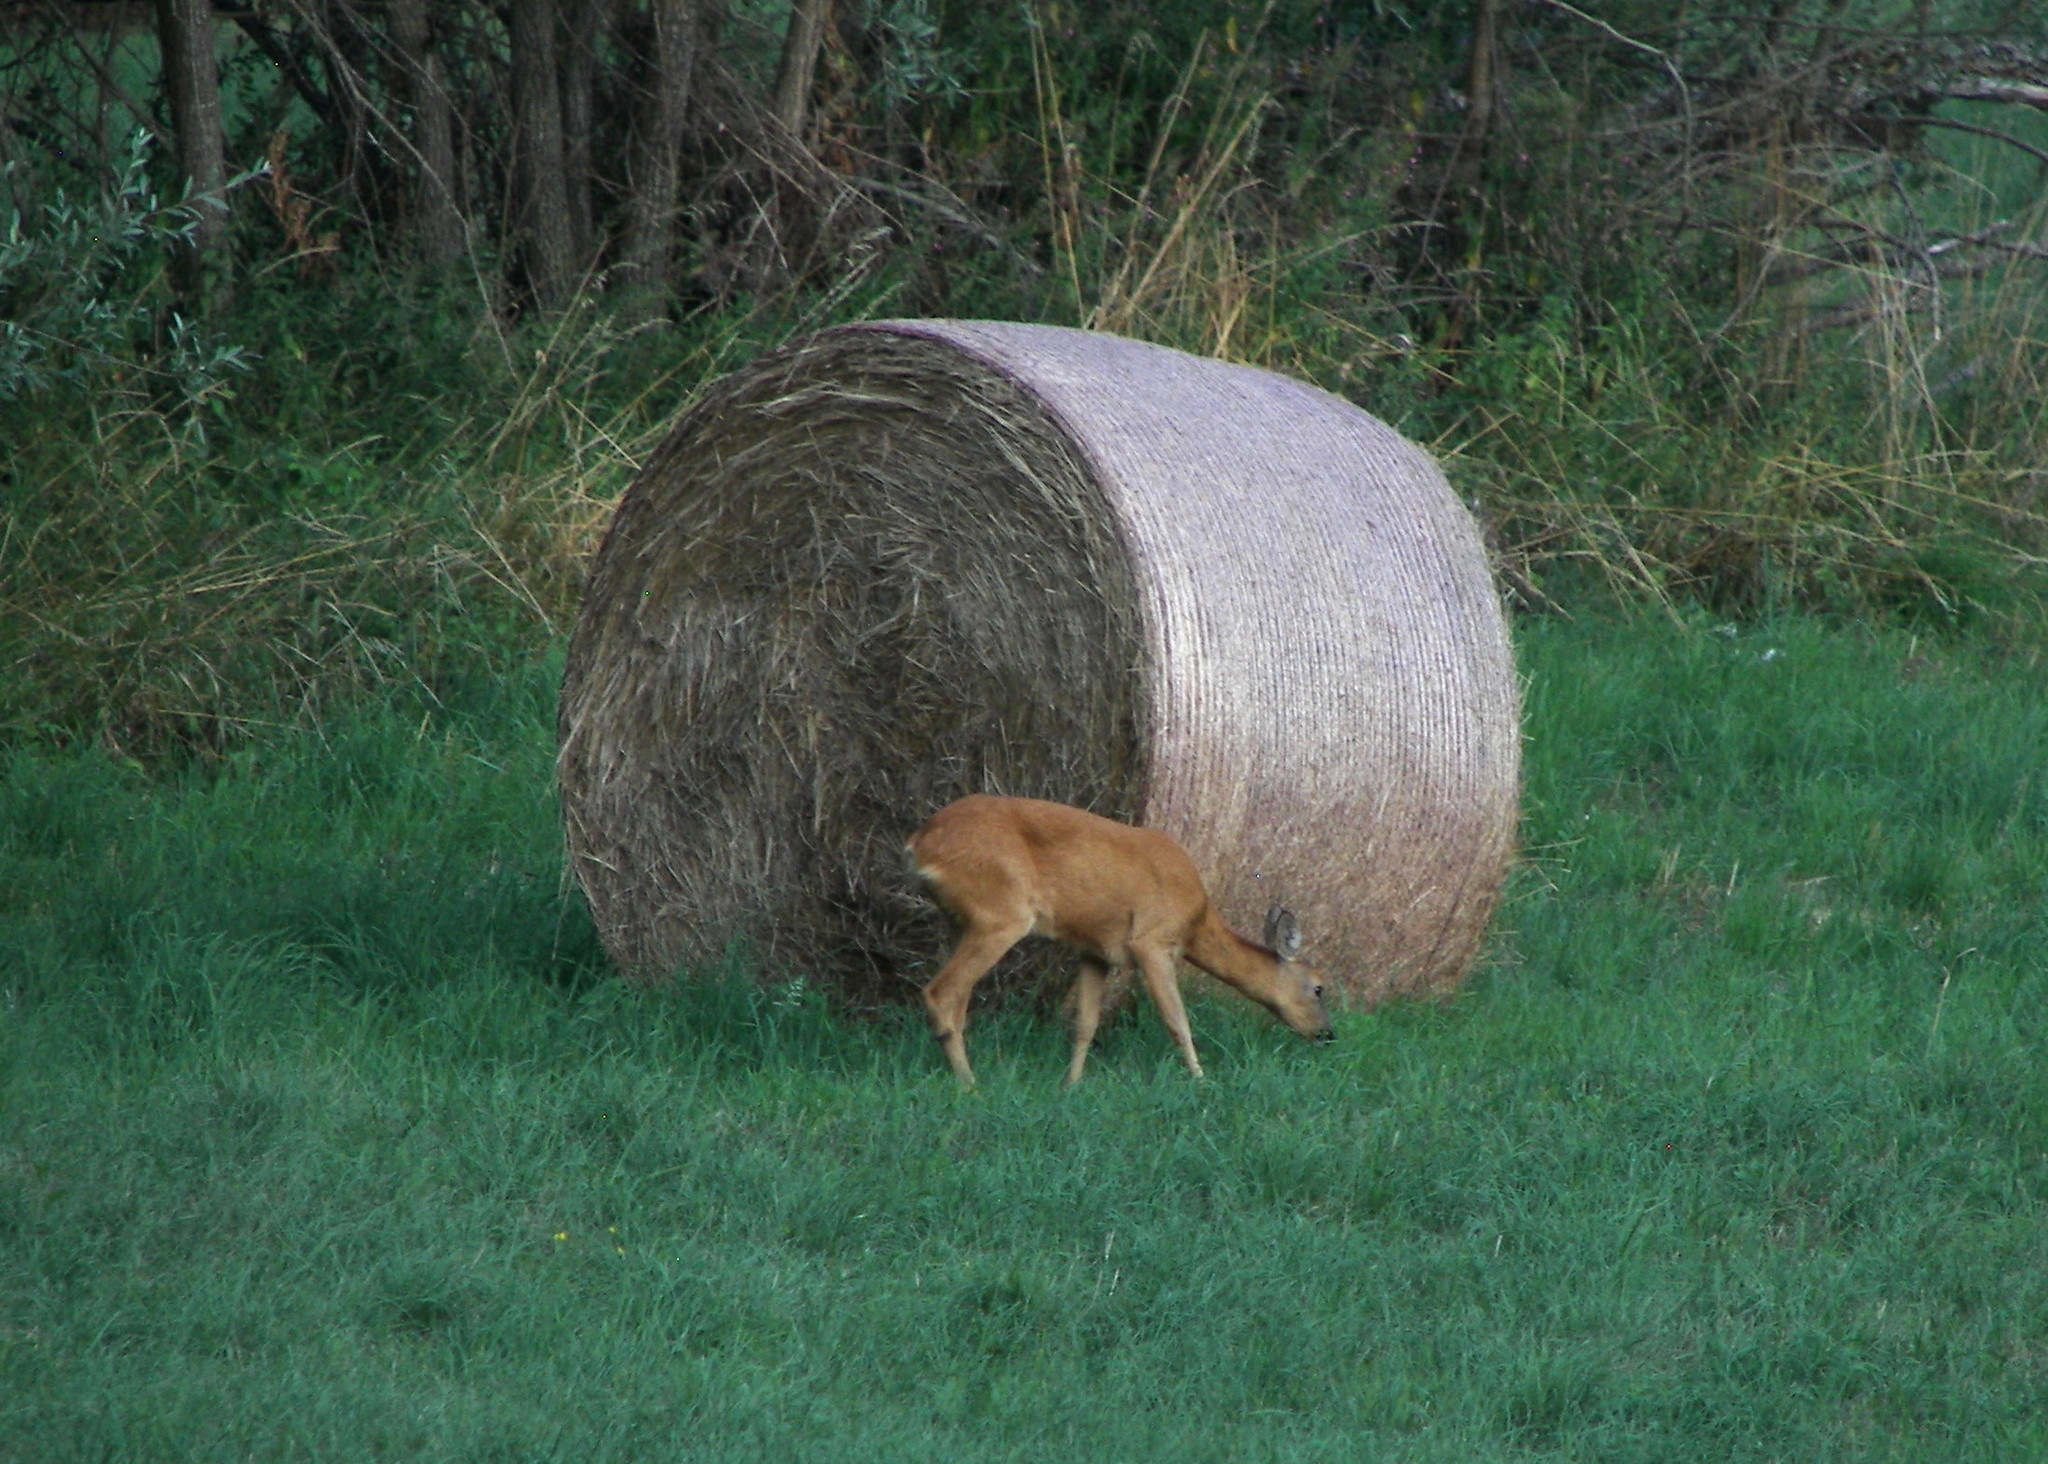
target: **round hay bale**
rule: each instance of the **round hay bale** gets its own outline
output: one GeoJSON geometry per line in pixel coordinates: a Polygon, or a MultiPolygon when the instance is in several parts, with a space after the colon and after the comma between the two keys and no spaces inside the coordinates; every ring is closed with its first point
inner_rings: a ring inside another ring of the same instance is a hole
{"type": "Polygon", "coordinates": [[[1351,404],[1290,379],[1104,334],[1017,324],[910,321],[837,328],[795,343],[720,381],[685,415],[624,496],[596,561],[570,649],[560,708],[560,779],[571,859],[609,953],[629,975],[664,975],[745,941],[773,968],[794,965],[859,998],[926,979],[951,947],[943,924],[907,879],[904,837],[945,802],[973,790],[1049,798],[1165,829],[1186,847],[1231,924],[1254,933],[1269,902],[1295,910],[1314,959],[1356,1000],[1450,989],[1465,971],[1487,926],[1512,852],[1519,777],[1518,696],[1507,629],[1477,528],[1427,453],[1351,404]]]}

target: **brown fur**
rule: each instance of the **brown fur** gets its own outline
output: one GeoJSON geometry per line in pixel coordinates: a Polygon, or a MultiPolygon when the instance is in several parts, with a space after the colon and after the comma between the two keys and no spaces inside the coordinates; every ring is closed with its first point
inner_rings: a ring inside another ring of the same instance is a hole
{"type": "Polygon", "coordinates": [[[1178,985],[1175,963],[1183,957],[1263,1006],[1305,1037],[1330,1035],[1321,976],[1311,968],[1234,934],[1215,913],[1191,860],[1174,840],[1159,831],[1129,826],[1069,806],[1037,800],[972,794],[941,809],[908,841],[913,867],[964,929],[952,957],[923,991],[928,1015],[955,1073],[966,1086],[974,1083],[963,1040],[972,988],[1017,941],[1031,934],[1053,937],[1083,952],[1075,993],[1075,1033],[1068,1083],[1080,1081],[1112,973],[1137,969],[1192,1074],[1202,1076],[1178,985]]]}

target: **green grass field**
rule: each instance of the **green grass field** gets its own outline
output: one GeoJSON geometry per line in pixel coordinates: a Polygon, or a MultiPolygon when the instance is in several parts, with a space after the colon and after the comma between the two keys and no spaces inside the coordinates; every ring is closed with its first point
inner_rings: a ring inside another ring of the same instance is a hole
{"type": "Polygon", "coordinates": [[[1318,1050],[1223,996],[1192,1007],[1211,1080],[1189,1082],[1147,1007],[1107,1031],[1083,1089],[1063,1093],[1064,1035],[1021,1009],[976,1026],[980,1092],[962,1094],[912,1013],[847,1022],[800,986],[758,990],[733,974],[646,996],[611,981],[562,871],[550,783],[552,667],[454,710],[400,705],[259,746],[210,771],[152,777],[99,756],[13,754],[0,780],[0,1460],[1640,1460],[2022,1460],[2048,1457],[2048,1001],[2048,669],[1974,646],[1790,623],[1742,628],[1540,620],[1519,627],[1530,730],[1526,853],[1488,963],[1454,1004],[1342,1016],[1338,1043],[1318,1050]]]}

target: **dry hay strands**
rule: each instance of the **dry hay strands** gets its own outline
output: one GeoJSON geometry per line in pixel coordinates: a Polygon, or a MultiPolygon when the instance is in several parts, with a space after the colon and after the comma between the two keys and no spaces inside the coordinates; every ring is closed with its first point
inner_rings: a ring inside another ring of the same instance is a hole
{"type": "Polygon", "coordinates": [[[598,555],[569,656],[560,710],[559,772],[572,863],[610,954],[627,973],[657,977],[747,942],[771,969],[797,966],[861,1000],[927,978],[951,942],[906,872],[903,839],[939,806],[971,790],[1050,798],[1166,829],[1187,847],[1230,923],[1255,931],[1269,902],[1296,910],[1314,958],[1358,1001],[1455,986],[1482,939],[1512,853],[1519,780],[1518,696],[1506,626],[1477,528],[1427,453],[1350,404],[1290,379],[1103,334],[1016,324],[910,321],[843,327],[804,339],[722,380],[684,417],[626,494],[598,555]]]}

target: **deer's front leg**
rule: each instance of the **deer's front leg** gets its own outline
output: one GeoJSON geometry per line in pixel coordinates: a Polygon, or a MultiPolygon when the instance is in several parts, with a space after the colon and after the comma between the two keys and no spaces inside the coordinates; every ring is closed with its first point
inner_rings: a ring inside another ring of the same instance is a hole
{"type": "Polygon", "coordinates": [[[923,998],[933,1030],[962,1085],[971,1088],[976,1082],[966,1054],[964,1036],[969,1002],[974,985],[1029,930],[1028,923],[1021,928],[1001,927],[970,928],[941,972],[924,988],[923,998]]]}
{"type": "Polygon", "coordinates": [[[1147,987],[1164,1023],[1179,1049],[1190,1072],[1195,1078],[1202,1078],[1204,1074],[1195,1049],[1179,986],[1176,969],[1177,955],[1170,951],[1150,950],[1138,953],[1138,962],[1147,987]]]}
{"type": "Polygon", "coordinates": [[[1093,957],[1083,957],[1074,989],[1075,999],[1073,1049],[1065,1084],[1070,1087],[1080,1082],[1091,1045],[1099,1026],[1104,1004],[1104,995],[1107,983],[1107,968],[1093,957]]]}

